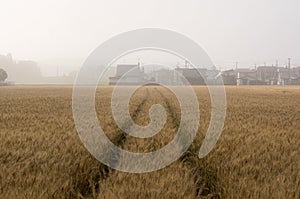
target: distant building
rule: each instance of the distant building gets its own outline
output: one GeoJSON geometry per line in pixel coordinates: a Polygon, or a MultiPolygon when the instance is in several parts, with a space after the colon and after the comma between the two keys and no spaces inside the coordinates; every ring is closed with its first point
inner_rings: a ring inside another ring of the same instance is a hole
{"type": "Polygon", "coordinates": [[[235,70],[237,77],[237,85],[254,85],[258,83],[257,80],[257,75],[256,70],[246,69],[237,69],[235,70]]]}
{"type": "Polygon", "coordinates": [[[210,85],[220,84],[221,82],[218,81],[218,78],[222,75],[221,72],[215,69],[210,69],[212,70],[205,70],[205,74],[206,82],[209,86],[210,85]]]}
{"type": "Polygon", "coordinates": [[[149,75],[149,76],[155,83],[167,85],[188,85],[186,84],[193,85],[216,84],[217,80],[218,79],[216,79],[220,72],[216,70],[209,70],[205,68],[180,68],[178,67],[173,70],[167,69],[161,69],[156,71],[152,71],[149,75]]]}
{"type": "Polygon", "coordinates": [[[224,85],[253,85],[258,84],[257,74],[256,70],[249,69],[245,68],[239,68],[241,69],[237,69],[233,70],[234,69],[223,71],[222,74],[224,85]]]}
{"type": "Polygon", "coordinates": [[[42,77],[40,69],[37,64],[36,62],[27,60],[20,60],[22,61],[17,61],[16,68],[16,72],[13,74],[16,81],[20,83],[39,83],[42,81],[42,77]]]}
{"type": "Polygon", "coordinates": [[[175,70],[174,77],[174,83],[185,82],[186,79],[190,85],[205,85],[206,75],[207,69],[201,68],[176,68],[175,70]]]}
{"type": "Polygon", "coordinates": [[[291,84],[291,79],[295,79],[300,76],[297,72],[297,68],[290,69],[285,67],[284,67],[264,66],[262,67],[258,67],[257,71],[258,75],[258,78],[263,82],[268,85],[287,85],[291,84]]]}
{"type": "Polygon", "coordinates": [[[295,76],[300,77],[300,67],[296,67],[292,69],[292,72],[295,76]]]}
{"type": "Polygon", "coordinates": [[[261,66],[257,68],[257,71],[258,79],[265,83],[263,84],[270,85],[277,85],[278,83],[278,67],[270,66],[261,66]]]}
{"type": "Polygon", "coordinates": [[[66,85],[64,84],[68,85],[73,84],[76,77],[77,72],[74,71],[68,74],[64,74],[63,76],[51,76],[43,77],[43,81],[40,83],[45,84],[51,84],[66,85]]]}
{"type": "Polygon", "coordinates": [[[296,67],[295,69],[294,67],[291,71],[292,75],[291,73],[291,79],[290,84],[293,85],[300,85],[300,67],[296,67]]]}
{"type": "Polygon", "coordinates": [[[283,67],[265,66],[261,66],[256,69],[258,70],[250,69],[238,69],[232,70],[234,69],[223,71],[222,74],[223,80],[225,85],[287,85],[291,84],[296,85],[294,84],[300,85],[298,82],[298,78],[300,77],[300,67],[290,69],[283,67]]]}
{"type": "Polygon", "coordinates": [[[300,75],[299,77],[295,77],[291,78],[291,80],[290,84],[293,85],[300,85],[300,75]]]}
{"type": "Polygon", "coordinates": [[[174,70],[171,70],[163,68],[156,71],[152,71],[149,75],[151,83],[155,83],[163,85],[174,85],[174,70]]]}
{"type": "Polygon", "coordinates": [[[18,83],[39,83],[42,81],[42,77],[40,69],[37,64],[36,62],[30,61],[14,61],[10,53],[7,55],[0,55],[0,67],[7,71],[8,75],[8,81],[10,81],[18,83]]]}
{"type": "Polygon", "coordinates": [[[236,70],[231,69],[229,70],[227,70],[222,72],[222,76],[224,84],[225,85],[237,85],[237,75],[235,71],[236,70]]]}
{"type": "Polygon", "coordinates": [[[109,85],[117,85],[115,84],[122,85],[136,85],[143,84],[147,82],[147,79],[145,78],[145,74],[143,70],[141,69],[139,64],[135,65],[129,64],[119,64],[121,65],[117,65],[116,74],[114,77],[109,77],[109,85]]]}

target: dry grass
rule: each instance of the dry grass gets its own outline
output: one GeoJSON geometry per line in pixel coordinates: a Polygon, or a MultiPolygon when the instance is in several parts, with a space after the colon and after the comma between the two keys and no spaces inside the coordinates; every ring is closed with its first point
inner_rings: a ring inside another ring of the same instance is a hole
{"type": "MultiPolygon", "coordinates": [[[[164,169],[155,172],[143,174],[131,174],[112,170],[100,163],[90,155],[81,142],[76,132],[72,116],[72,87],[2,87],[0,93],[0,198],[71,198],[75,197],[94,198],[195,198],[199,197],[244,198],[300,198],[300,87],[227,87],[227,115],[223,133],[215,148],[206,158],[200,160],[196,157],[208,126],[210,117],[210,102],[206,87],[195,87],[201,108],[201,117],[198,135],[193,144],[183,157],[164,169]]],[[[176,133],[180,116],[180,109],[174,95],[163,88],[157,87],[145,87],[137,91],[131,99],[130,112],[135,122],[142,125],[149,124],[148,110],[154,104],[159,103],[164,106],[168,116],[167,122],[160,133],[148,139],[139,139],[124,135],[114,122],[110,108],[112,87],[103,87],[98,90],[96,98],[96,106],[100,123],[111,140],[126,150],[137,152],[145,152],[157,150],[171,141],[176,133]]]]}

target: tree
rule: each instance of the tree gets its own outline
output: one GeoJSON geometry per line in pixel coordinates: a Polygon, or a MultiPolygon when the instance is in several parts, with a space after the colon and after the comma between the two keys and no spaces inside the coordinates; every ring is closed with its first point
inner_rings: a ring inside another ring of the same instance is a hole
{"type": "Polygon", "coordinates": [[[0,68],[0,82],[4,82],[6,80],[8,76],[6,71],[5,70],[0,68]]]}

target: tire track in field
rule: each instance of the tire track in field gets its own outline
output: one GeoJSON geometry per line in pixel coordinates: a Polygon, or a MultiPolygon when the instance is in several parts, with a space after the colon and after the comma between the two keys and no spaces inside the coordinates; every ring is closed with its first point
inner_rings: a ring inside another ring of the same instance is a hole
{"type": "MultiPolygon", "coordinates": [[[[195,197],[203,196],[207,196],[209,195],[213,197],[214,198],[219,198],[219,194],[212,194],[211,188],[208,182],[208,185],[203,178],[203,168],[200,168],[197,163],[199,161],[198,154],[193,151],[190,146],[189,148],[179,159],[184,167],[187,167],[190,172],[190,175],[194,177],[193,178],[195,189],[195,197]]],[[[162,98],[163,98],[166,105],[167,110],[170,114],[174,122],[172,123],[174,127],[174,128],[179,129],[180,123],[180,119],[175,111],[173,111],[177,108],[173,107],[168,98],[159,89],[155,88],[162,98]]],[[[192,145],[194,144],[193,142],[192,145]]]]}
{"type": "MultiPolygon", "coordinates": [[[[102,163],[100,163],[100,168],[99,175],[95,176],[92,176],[89,182],[85,182],[86,186],[79,186],[78,189],[78,197],[80,198],[91,197],[95,198],[95,195],[99,187],[100,182],[108,178],[115,170],[106,165],[102,163]]],[[[127,130],[130,129],[132,125],[131,124],[130,120],[126,120],[122,125],[120,129],[115,123],[116,133],[115,131],[116,135],[112,138],[111,137],[111,142],[115,145],[121,147],[126,143],[126,141],[128,134],[121,129],[127,130]]],[[[130,114],[133,120],[137,117],[142,110],[149,96],[149,91],[147,87],[146,89],[146,94],[142,101],[138,105],[134,112],[130,114]]],[[[118,164],[118,161],[120,154],[118,154],[113,151],[108,151],[104,154],[106,158],[115,160],[114,164],[118,164]]]]}
{"type": "MultiPolygon", "coordinates": [[[[142,89],[146,89],[146,95],[142,101],[137,107],[133,113],[131,114],[131,118],[124,122],[121,128],[118,128],[117,133],[117,135],[111,140],[113,144],[119,147],[123,147],[125,145],[128,134],[125,132],[128,131],[132,126],[132,124],[131,119],[133,120],[133,121],[137,118],[139,114],[143,109],[143,108],[145,105],[149,96],[149,93],[148,88],[143,87],[145,88],[142,89]]],[[[114,152],[107,155],[111,160],[112,156],[115,161],[114,165],[115,164],[116,166],[119,162],[119,160],[120,154],[114,152]]],[[[108,173],[110,171],[112,171],[112,169],[108,169],[108,173]]]]}
{"type": "MultiPolygon", "coordinates": [[[[99,193],[98,197],[105,198],[181,198],[197,198],[201,195],[196,194],[195,188],[194,175],[190,168],[180,160],[178,160],[168,166],[159,170],[147,173],[141,173],[137,174],[131,173],[126,173],[118,171],[113,172],[111,176],[104,181],[100,182],[99,193]]],[[[125,150],[144,153],[145,148],[148,152],[155,150],[155,151],[169,143],[174,137],[177,132],[175,126],[180,126],[176,116],[176,112],[171,111],[174,109],[165,96],[158,90],[164,87],[149,87],[151,94],[146,103],[146,110],[152,105],[158,103],[164,106],[167,116],[167,120],[163,129],[156,135],[150,138],[144,139],[135,139],[130,136],[124,146],[125,150]]],[[[143,126],[148,115],[147,111],[142,111],[139,115],[137,123],[141,122],[143,126]]]]}

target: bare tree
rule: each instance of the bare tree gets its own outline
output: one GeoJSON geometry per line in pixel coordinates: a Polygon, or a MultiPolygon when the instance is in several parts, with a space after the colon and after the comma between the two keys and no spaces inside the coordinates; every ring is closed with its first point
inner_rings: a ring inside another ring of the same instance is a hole
{"type": "Polygon", "coordinates": [[[0,68],[0,82],[4,82],[7,78],[8,77],[7,73],[4,69],[0,68]]]}

